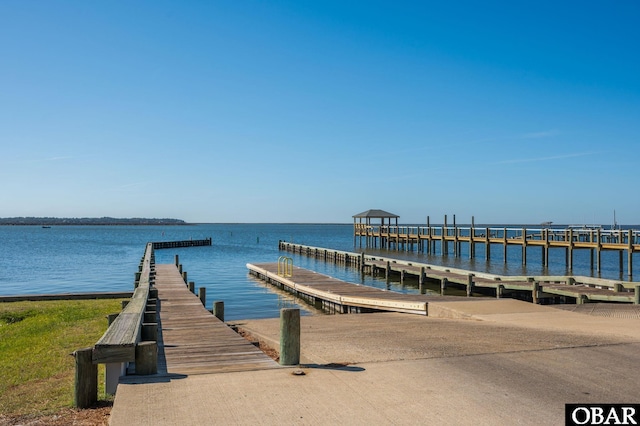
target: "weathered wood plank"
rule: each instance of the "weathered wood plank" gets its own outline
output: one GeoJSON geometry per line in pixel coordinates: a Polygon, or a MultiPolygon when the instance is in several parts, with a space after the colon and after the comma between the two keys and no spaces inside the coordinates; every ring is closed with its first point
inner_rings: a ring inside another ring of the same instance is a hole
{"type": "Polygon", "coordinates": [[[158,297],[160,301],[160,308],[159,312],[162,336],[159,346],[163,353],[166,364],[159,364],[159,370],[163,368],[167,374],[205,374],[238,371],[246,371],[269,368],[279,368],[278,364],[259,349],[235,332],[209,312],[202,304],[197,296],[190,292],[176,266],[170,263],[169,265],[157,265],[155,286],[158,290],[158,297]]]}

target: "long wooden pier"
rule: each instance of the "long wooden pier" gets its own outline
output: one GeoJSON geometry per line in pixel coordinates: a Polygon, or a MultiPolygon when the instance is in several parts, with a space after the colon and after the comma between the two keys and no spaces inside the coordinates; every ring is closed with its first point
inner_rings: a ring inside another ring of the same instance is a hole
{"type": "Polygon", "coordinates": [[[175,264],[157,264],[156,268],[155,287],[158,292],[158,347],[159,351],[158,364],[158,372],[170,374],[186,374],[184,375],[279,368],[278,364],[259,349],[234,331],[205,308],[199,298],[190,291],[178,269],[175,264]]]}
{"type": "Polygon", "coordinates": [[[498,275],[390,258],[302,245],[280,241],[278,249],[329,261],[344,263],[360,269],[363,273],[367,272],[376,275],[383,273],[388,280],[391,273],[398,274],[402,280],[407,276],[413,276],[419,280],[419,292],[424,293],[426,280],[439,281],[442,295],[450,284],[464,287],[468,297],[477,289],[493,289],[496,298],[504,297],[510,292],[524,292],[530,294],[529,300],[539,304],[542,299],[560,296],[575,298],[577,304],[593,301],[622,302],[640,304],[640,283],[636,282],[611,280],[580,276],[510,276],[498,275]]]}
{"type": "Polygon", "coordinates": [[[492,245],[502,245],[503,258],[506,263],[508,246],[521,246],[523,264],[527,263],[527,247],[539,247],[542,265],[549,266],[549,251],[556,248],[565,250],[566,263],[569,269],[573,268],[574,251],[582,249],[591,251],[591,269],[595,269],[601,272],[601,255],[603,251],[617,251],[619,255],[620,272],[624,265],[623,253],[627,253],[627,274],[631,278],[633,274],[633,254],[640,251],[640,231],[632,229],[624,230],[615,229],[611,230],[590,227],[546,228],[529,229],[529,228],[465,227],[444,225],[440,226],[389,226],[354,223],[354,243],[358,240],[360,248],[364,239],[366,247],[424,252],[434,254],[461,256],[463,242],[468,245],[469,258],[476,258],[476,244],[484,245],[485,260],[491,259],[492,245]]]}

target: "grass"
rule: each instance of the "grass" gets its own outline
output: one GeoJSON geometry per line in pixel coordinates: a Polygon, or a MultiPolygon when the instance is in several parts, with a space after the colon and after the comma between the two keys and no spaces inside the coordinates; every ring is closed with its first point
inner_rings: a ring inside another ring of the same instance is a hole
{"type": "MultiPolygon", "coordinates": [[[[53,413],[73,405],[73,388],[75,368],[75,360],[71,354],[78,349],[92,346],[102,335],[107,327],[106,315],[121,311],[121,300],[81,300],[79,301],[56,301],[0,303],[0,388],[0,415],[28,415],[53,413]]],[[[104,370],[99,368],[99,395],[104,395],[104,370]]]]}

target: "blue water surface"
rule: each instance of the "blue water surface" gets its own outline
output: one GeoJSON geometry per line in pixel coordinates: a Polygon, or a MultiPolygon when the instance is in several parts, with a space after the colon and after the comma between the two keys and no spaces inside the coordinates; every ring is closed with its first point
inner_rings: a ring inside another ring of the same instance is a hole
{"type": "MultiPolygon", "coordinates": [[[[358,252],[365,251],[358,245],[354,246],[353,227],[349,224],[202,224],[181,226],[55,226],[46,229],[38,226],[0,226],[0,295],[109,291],[131,291],[134,275],[147,242],[212,238],[212,246],[156,250],[156,263],[173,263],[177,253],[190,281],[207,288],[207,308],[211,308],[214,300],[224,300],[226,320],[278,317],[280,308],[298,306],[294,299],[250,276],[246,267],[246,263],[275,262],[282,253],[277,249],[279,240],[319,247],[358,252]]],[[[567,274],[563,249],[551,254],[549,268],[541,267],[540,253],[530,248],[527,266],[522,266],[520,247],[510,247],[506,264],[500,247],[493,248],[491,262],[484,261],[483,245],[477,245],[475,259],[468,259],[468,250],[463,243],[460,257],[421,254],[394,250],[388,251],[365,250],[372,253],[467,269],[514,275],[567,274]]],[[[408,293],[418,293],[417,282],[409,280],[403,284],[397,281],[386,282],[383,277],[361,276],[356,269],[288,253],[294,259],[294,265],[310,269],[352,282],[408,293]]],[[[604,251],[602,277],[620,279],[618,253],[604,251]]],[[[575,251],[573,275],[592,275],[588,251],[575,251]]]]}

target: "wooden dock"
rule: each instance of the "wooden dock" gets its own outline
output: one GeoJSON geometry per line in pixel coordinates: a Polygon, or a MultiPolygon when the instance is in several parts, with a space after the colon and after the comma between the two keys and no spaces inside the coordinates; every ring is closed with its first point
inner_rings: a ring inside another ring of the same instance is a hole
{"type": "Polygon", "coordinates": [[[632,229],[624,230],[617,229],[609,230],[589,227],[547,228],[515,228],[477,227],[473,225],[466,227],[448,226],[445,219],[445,224],[441,226],[389,226],[354,223],[354,245],[358,241],[361,248],[363,239],[366,247],[412,251],[425,252],[429,254],[439,254],[445,256],[452,254],[457,257],[461,255],[461,247],[463,243],[468,245],[468,258],[475,258],[477,244],[484,246],[485,259],[490,260],[492,253],[492,247],[496,245],[502,246],[502,257],[506,263],[508,247],[519,246],[522,252],[521,258],[523,264],[527,264],[528,248],[539,247],[542,266],[549,266],[550,249],[564,249],[567,268],[573,269],[574,250],[590,250],[591,260],[591,268],[601,272],[601,255],[603,251],[617,251],[619,255],[619,266],[622,274],[624,266],[624,253],[626,252],[627,274],[630,280],[633,275],[633,254],[640,252],[640,231],[632,229]]]}
{"type": "Polygon", "coordinates": [[[439,281],[442,295],[450,284],[466,287],[467,296],[471,296],[477,289],[492,289],[497,298],[506,296],[508,292],[523,292],[530,295],[529,300],[538,303],[542,299],[560,296],[575,298],[577,304],[591,301],[608,302],[622,302],[640,304],[640,283],[634,282],[602,279],[582,276],[507,276],[484,273],[397,259],[302,245],[280,241],[278,249],[325,260],[349,265],[374,275],[384,274],[385,278],[389,279],[392,273],[400,276],[401,282],[407,275],[418,279],[420,293],[423,293],[426,280],[439,281]]]}
{"type": "MultiPolygon", "coordinates": [[[[266,282],[281,288],[314,305],[316,308],[339,313],[385,311],[399,312],[423,315],[428,315],[428,301],[434,297],[421,294],[404,294],[353,283],[349,283],[323,274],[297,267],[293,267],[289,276],[284,276],[278,273],[279,269],[278,263],[262,263],[260,264],[247,264],[250,273],[266,282]]],[[[445,300],[437,296],[439,300],[445,300]]]]}
{"type": "Polygon", "coordinates": [[[174,264],[157,264],[156,269],[155,287],[158,291],[158,331],[158,373],[187,375],[258,370],[280,367],[276,362],[205,309],[199,298],[189,290],[178,269],[174,264]]]}
{"type": "Polygon", "coordinates": [[[194,239],[177,241],[152,242],[154,250],[160,249],[179,248],[191,247],[210,246],[212,245],[212,238],[207,238],[203,239],[192,240],[194,239]]]}

